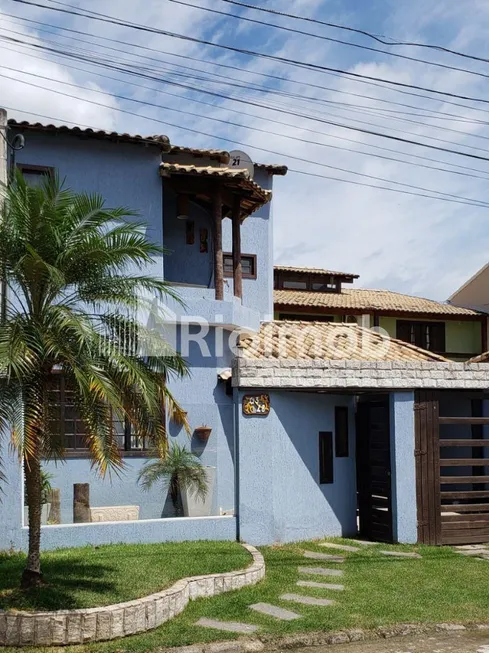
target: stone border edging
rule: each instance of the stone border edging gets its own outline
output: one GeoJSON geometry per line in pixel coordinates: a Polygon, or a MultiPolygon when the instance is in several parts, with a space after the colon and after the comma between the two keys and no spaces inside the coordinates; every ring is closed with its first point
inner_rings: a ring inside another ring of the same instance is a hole
{"type": "Polygon", "coordinates": [[[465,625],[448,623],[446,624],[400,624],[380,627],[372,630],[356,629],[328,632],[307,632],[278,637],[264,635],[256,638],[242,638],[234,640],[218,641],[206,644],[197,644],[179,647],[157,649],[162,653],[257,653],[264,650],[275,651],[292,650],[296,648],[315,647],[349,643],[360,641],[371,641],[439,632],[443,632],[456,634],[464,631],[489,630],[489,624],[471,624],[465,625]]]}
{"type": "Polygon", "coordinates": [[[190,601],[202,597],[207,597],[255,584],[265,576],[265,563],[262,555],[255,547],[243,544],[253,557],[253,563],[244,570],[184,578],[173,584],[170,588],[143,598],[118,604],[96,608],[33,613],[0,611],[0,646],[57,646],[81,644],[98,641],[106,641],[152,630],[181,613],[190,601]]]}

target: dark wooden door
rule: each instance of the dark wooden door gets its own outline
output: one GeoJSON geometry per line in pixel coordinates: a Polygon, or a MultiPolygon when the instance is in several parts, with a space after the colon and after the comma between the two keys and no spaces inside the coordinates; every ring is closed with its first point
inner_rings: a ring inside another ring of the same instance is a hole
{"type": "Polygon", "coordinates": [[[373,541],[393,542],[391,479],[390,440],[389,405],[389,397],[363,398],[358,402],[356,420],[356,430],[357,436],[356,447],[357,488],[359,519],[359,529],[362,536],[373,541]]]}

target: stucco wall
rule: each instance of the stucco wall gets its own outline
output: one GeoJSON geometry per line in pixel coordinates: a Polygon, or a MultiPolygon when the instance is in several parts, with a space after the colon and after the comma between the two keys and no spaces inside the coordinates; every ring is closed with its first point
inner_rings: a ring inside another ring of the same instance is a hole
{"type": "MultiPolygon", "coordinates": [[[[243,279],[243,304],[260,312],[261,319],[271,319],[273,315],[273,240],[272,203],[268,203],[243,221],[241,229],[241,248],[243,254],[257,254],[257,279],[243,279]]],[[[231,220],[224,219],[223,224],[223,251],[232,252],[232,227],[231,220]]],[[[273,177],[264,170],[255,170],[254,181],[264,188],[272,190],[273,177]]],[[[232,291],[233,285],[232,279],[226,279],[232,291]]]]}
{"type": "MultiPolygon", "coordinates": [[[[216,330],[212,327],[202,343],[202,350],[197,342],[189,341],[188,350],[182,341],[180,329],[178,329],[177,342],[178,349],[182,351],[190,369],[190,376],[182,379],[169,379],[168,385],[174,395],[188,415],[188,420],[192,429],[205,424],[213,429],[207,444],[202,444],[194,435],[189,439],[184,430],[170,423],[169,432],[171,441],[175,440],[189,447],[200,459],[205,464],[217,468],[213,512],[218,515],[222,511],[233,511],[235,506],[233,403],[233,397],[226,394],[226,383],[218,380],[218,372],[231,367],[231,353],[227,344],[227,330],[223,334],[223,349],[219,351],[219,332],[216,340],[216,330]]],[[[191,327],[192,333],[197,334],[200,327],[191,327]]]]}
{"type": "Polygon", "coordinates": [[[170,281],[214,288],[213,254],[213,234],[211,221],[209,213],[193,202],[189,202],[189,220],[194,223],[194,244],[186,244],[186,237],[187,221],[177,219],[177,200],[176,195],[166,183],[164,187],[163,210],[163,220],[164,244],[167,251],[165,255],[165,278],[170,281]],[[200,252],[200,229],[207,229],[208,235],[208,252],[200,252]]]}
{"type": "MultiPolygon", "coordinates": [[[[26,147],[16,153],[16,163],[55,167],[61,179],[66,179],[66,186],[77,192],[100,193],[109,207],[125,206],[139,213],[137,220],[148,223],[147,234],[150,239],[160,244],[163,242],[162,227],[162,192],[158,166],[161,156],[159,148],[79,138],[71,135],[48,133],[29,132],[25,133],[26,147]]],[[[160,277],[163,277],[163,257],[155,257],[154,264],[147,271],[160,277]]]]}
{"type": "Polygon", "coordinates": [[[238,401],[236,412],[239,429],[239,498],[240,538],[254,544],[267,544],[338,535],[350,535],[356,532],[356,490],[353,398],[334,395],[270,391],[271,411],[268,417],[246,417],[242,415],[241,403],[245,390],[236,393],[238,401]],[[334,409],[336,405],[350,406],[350,449],[348,458],[334,458],[334,484],[319,485],[319,452],[318,435],[320,431],[334,431],[334,409]]]}
{"type": "Polygon", "coordinates": [[[415,455],[414,392],[399,392],[390,394],[390,429],[391,451],[391,476],[393,527],[394,541],[405,543],[415,543],[417,539],[417,516],[415,455]]]}

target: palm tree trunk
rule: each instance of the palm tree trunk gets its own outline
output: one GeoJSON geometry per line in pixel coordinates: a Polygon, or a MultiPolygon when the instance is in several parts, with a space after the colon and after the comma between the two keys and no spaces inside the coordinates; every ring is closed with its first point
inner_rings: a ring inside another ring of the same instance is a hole
{"type": "Polygon", "coordinates": [[[27,562],[22,575],[21,586],[24,589],[41,585],[42,581],[40,554],[41,528],[41,464],[38,456],[30,457],[25,462],[25,475],[27,500],[29,519],[29,544],[27,562]]]}
{"type": "Polygon", "coordinates": [[[182,510],[180,491],[179,484],[177,479],[173,478],[171,481],[169,491],[173,506],[174,512],[175,517],[183,516],[183,508],[182,510]]]}

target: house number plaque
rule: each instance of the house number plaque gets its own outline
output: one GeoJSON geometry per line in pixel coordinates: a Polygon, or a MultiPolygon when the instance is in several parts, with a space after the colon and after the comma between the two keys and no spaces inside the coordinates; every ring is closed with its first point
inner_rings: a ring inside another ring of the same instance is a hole
{"type": "Polygon", "coordinates": [[[270,410],[270,396],[267,394],[263,394],[259,395],[245,395],[242,402],[243,414],[247,416],[265,416],[269,414],[270,410]]]}

